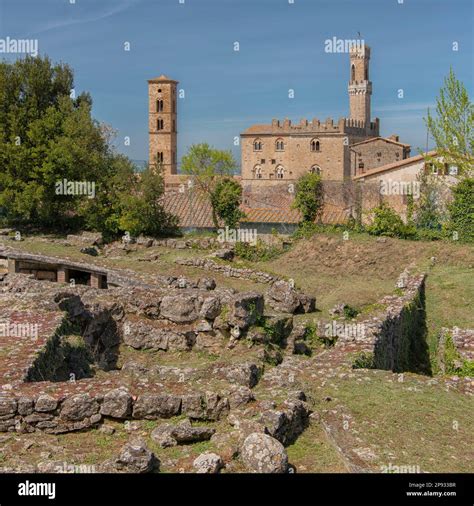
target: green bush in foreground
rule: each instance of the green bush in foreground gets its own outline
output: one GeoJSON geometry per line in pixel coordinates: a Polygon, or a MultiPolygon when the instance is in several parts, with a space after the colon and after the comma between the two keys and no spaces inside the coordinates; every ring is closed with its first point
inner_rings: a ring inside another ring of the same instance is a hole
{"type": "Polygon", "coordinates": [[[373,223],[367,227],[367,232],[372,235],[405,238],[414,238],[416,235],[416,228],[412,225],[405,224],[398,214],[394,210],[384,203],[380,205],[372,210],[374,215],[373,223]]]}
{"type": "Polygon", "coordinates": [[[276,258],[286,250],[280,247],[267,245],[259,239],[255,245],[250,244],[246,242],[237,242],[235,245],[235,254],[240,258],[245,260],[254,262],[267,261],[276,258]]]}
{"type": "Polygon", "coordinates": [[[374,355],[370,352],[361,352],[357,354],[353,362],[352,367],[354,369],[371,369],[375,368],[374,355]]]}
{"type": "Polygon", "coordinates": [[[460,240],[466,242],[474,242],[474,178],[466,178],[457,184],[453,189],[453,202],[449,205],[450,221],[448,228],[452,232],[457,232],[460,240]]]}

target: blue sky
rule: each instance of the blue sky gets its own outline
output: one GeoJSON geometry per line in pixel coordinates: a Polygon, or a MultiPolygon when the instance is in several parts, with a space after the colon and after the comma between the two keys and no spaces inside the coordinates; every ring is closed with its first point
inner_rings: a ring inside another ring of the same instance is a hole
{"type": "MultiPolygon", "coordinates": [[[[119,150],[134,159],[146,159],[148,150],[147,121],[147,80],[163,73],[180,81],[179,87],[185,91],[185,98],[179,101],[178,132],[179,158],[192,143],[207,142],[221,149],[231,149],[240,160],[239,148],[234,146],[234,138],[252,123],[268,123],[273,118],[289,117],[293,120],[348,116],[347,82],[349,75],[348,54],[325,54],[324,41],[331,38],[355,39],[358,31],[372,49],[371,78],[373,83],[372,116],[381,117],[381,135],[399,134],[401,141],[412,144],[413,151],[426,145],[426,131],[423,120],[428,106],[433,106],[444,77],[452,66],[472,97],[474,76],[473,0],[402,0],[334,0],[261,0],[183,0],[119,0],[66,0],[0,0],[0,38],[38,38],[40,53],[70,64],[75,71],[76,91],[90,91],[94,101],[93,113],[96,119],[110,124],[118,130],[117,145],[119,150]],[[125,136],[131,137],[131,146],[122,145],[125,136]],[[404,89],[404,99],[397,98],[398,89],[404,89]],[[296,93],[293,99],[287,98],[290,87],[296,93]],[[240,45],[240,52],[233,51],[236,40],[240,45]],[[130,42],[130,51],[124,51],[124,42],[130,42]],[[457,52],[452,50],[453,42],[460,44],[457,52]]],[[[10,60],[19,55],[0,55],[10,60]]]]}

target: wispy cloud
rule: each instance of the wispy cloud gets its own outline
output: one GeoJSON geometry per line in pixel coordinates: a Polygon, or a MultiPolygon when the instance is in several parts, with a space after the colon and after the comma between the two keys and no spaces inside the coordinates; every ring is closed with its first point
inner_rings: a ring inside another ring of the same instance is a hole
{"type": "Polygon", "coordinates": [[[29,33],[29,36],[35,36],[46,33],[46,32],[57,29],[66,28],[70,26],[96,22],[108,18],[124,11],[137,4],[140,0],[126,0],[116,3],[113,7],[103,10],[100,12],[96,12],[92,15],[88,17],[64,19],[65,20],[52,21],[40,27],[33,32],[29,33]]]}
{"type": "Polygon", "coordinates": [[[436,104],[432,103],[422,102],[424,103],[416,102],[408,103],[402,101],[398,104],[382,105],[383,106],[374,107],[374,110],[378,112],[389,112],[412,111],[414,112],[419,111],[425,111],[429,108],[432,109],[436,107],[436,104]]]}

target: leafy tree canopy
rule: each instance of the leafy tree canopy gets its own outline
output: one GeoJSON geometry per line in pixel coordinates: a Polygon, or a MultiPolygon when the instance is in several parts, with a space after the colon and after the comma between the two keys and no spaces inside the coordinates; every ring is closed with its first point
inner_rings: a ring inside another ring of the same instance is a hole
{"type": "MultiPolygon", "coordinates": [[[[460,175],[471,176],[474,165],[474,105],[470,100],[466,89],[462,82],[457,79],[451,68],[449,74],[445,79],[444,84],[437,99],[436,111],[437,115],[433,116],[429,111],[425,121],[429,131],[435,142],[437,152],[442,158],[445,163],[456,165],[460,175]]],[[[435,160],[431,160],[436,164],[441,162],[435,160]]]]}

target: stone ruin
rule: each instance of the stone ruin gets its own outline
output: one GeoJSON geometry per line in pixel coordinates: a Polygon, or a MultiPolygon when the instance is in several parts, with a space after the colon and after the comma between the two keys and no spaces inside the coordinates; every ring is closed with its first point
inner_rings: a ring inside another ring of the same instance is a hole
{"type": "MultiPolygon", "coordinates": [[[[28,275],[13,272],[5,275],[0,283],[0,320],[3,324],[0,340],[2,359],[0,363],[0,432],[30,433],[37,431],[58,434],[100,427],[109,419],[131,423],[135,420],[154,420],[185,416],[185,420],[176,425],[163,423],[151,436],[162,447],[205,440],[223,438],[224,456],[203,455],[195,465],[197,472],[213,472],[224,467],[235,453],[226,451],[233,445],[211,428],[195,424],[228,418],[248,470],[262,472],[260,450],[264,449],[270,456],[264,472],[280,472],[288,470],[285,447],[296,439],[306,426],[310,412],[304,392],[296,389],[275,392],[270,385],[255,396],[254,389],[264,376],[267,364],[280,364],[284,357],[305,348],[296,346],[303,338],[300,329],[294,328],[292,312],[314,311],[315,301],[281,282],[274,283],[265,294],[218,288],[214,280],[202,277],[197,283],[183,278],[157,277],[142,286],[139,280],[128,278],[126,272],[114,274],[123,286],[112,286],[106,290],[84,285],[72,286],[33,279],[34,274],[28,275]],[[195,366],[187,365],[186,354],[203,353],[218,358],[195,366]],[[175,354],[182,358],[179,366],[162,363],[159,358],[175,354]],[[149,350],[159,354],[156,360],[150,360],[149,350]]],[[[141,441],[132,441],[113,462],[103,462],[101,470],[113,472],[144,472],[159,467],[141,441]]]]}
{"type": "MultiPolygon", "coordinates": [[[[13,269],[0,280],[0,351],[0,432],[59,434],[96,428],[106,431],[110,420],[131,424],[139,420],[160,420],[159,425],[150,434],[152,440],[162,448],[211,440],[220,451],[203,453],[193,461],[193,469],[199,473],[232,472],[237,458],[245,470],[252,472],[292,472],[285,448],[296,441],[313,419],[320,421],[329,438],[347,461],[347,469],[359,471],[365,468],[349,449],[348,434],[338,432],[338,420],[331,410],[313,413],[314,403],[305,392],[305,376],[351,366],[354,356],[363,352],[371,355],[372,367],[397,372],[413,369],[407,352],[423,353],[416,346],[423,341],[425,275],[403,274],[396,293],[381,299],[378,312],[359,322],[366,329],[363,335],[339,335],[334,345],[308,361],[298,356],[311,354],[305,327],[295,323],[294,314],[315,312],[316,300],[295,289],[291,283],[281,279],[270,280],[265,293],[244,292],[218,287],[212,278],[203,277],[196,281],[180,277],[147,275],[147,279],[128,271],[102,271],[111,282],[107,289],[84,285],[73,286],[34,279],[34,274],[20,274],[13,269]],[[230,429],[223,432],[212,425],[225,422],[230,429]]],[[[141,439],[132,438],[117,456],[100,464],[97,470],[105,472],[157,472],[161,463],[141,439]]],[[[458,331],[453,341],[460,354],[472,356],[472,332],[458,331]]],[[[36,262],[48,262],[48,258],[27,258],[36,262]]]]}

